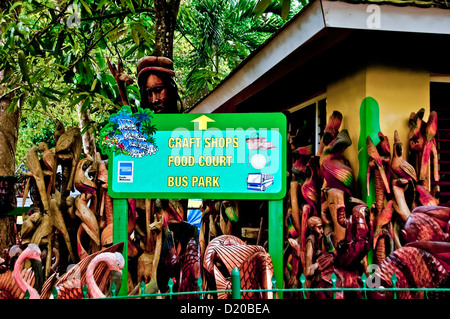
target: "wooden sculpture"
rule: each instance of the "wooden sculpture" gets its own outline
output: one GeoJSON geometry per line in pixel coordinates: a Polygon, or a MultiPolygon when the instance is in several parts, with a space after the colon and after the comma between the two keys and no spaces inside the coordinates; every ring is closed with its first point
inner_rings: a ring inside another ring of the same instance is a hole
{"type": "Polygon", "coordinates": [[[371,227],[368,226],[369,211],[366,205],[364,204],[359,204],[353,207],[351,215],[347,218],[343,210],[338,211],[337,220],[340,225],[346,229],[346,234],[345,241],[339,242],[336,248],[337,253],[336,264],[342,267],[351,267],[360,262],[365,257],[371,246],[373,236],[371,227]]]}
{"type": "Polygon", "coordinates": [[[82,141],[80,129],[75,127],[68,127],[62,135],[58,139],[56,143],[55,150],[56,155],[58,159],[58,164],[61,160],[63,181],[66,181],[62,186],[61,193],[65,199],[65,192],[73,191],[73,182],[77,165],[80,160],[82,152],[82,141]]]}
{"type": "Polygon", "coordinates": [[[216,252],[215,248],[219,246],[240,245],[245,245],[245,242],[241,239],[235,236],[229,235],[224,235],[214,239],[208,244],[208,248],[203,259],[203,263],[202,264],[204,268],[208,274],[214,274],[214,265],[216,257],[217,252],[216,252]]]}
{"type": "Polygon", "coordinates": [[[393,146],[394,152],[391,163],[391,168],[396,177],[392,181],[393,185],[392,187],[395,199],[395,203],[394,205],[395,209],[401,217],[405,223],[410,213],[410,209],[406,201],[405,196],[405,190],[406,186],[412,187],[415,191],[415,186],[417,183],[417,175],[415,170],[413,166],[404,158],[404,154],[403,145],[399,137],[398,131],[395,129],[394,136],[394,142],[393,146]]]}
{"type": "Polygon", "coordinates": [[[121,253],[115,252],[116,253],[108,252],[103,252],[92,259],[87,268],[86,275],[86,282],[88,289],[89,295],[93,298],[102,298],[106,297],[95,281],[94,276],[94,272],[97,268],[101,262],[106,263],[109,271],[117,271],[121,277],[121,270],[123,269],[125,261],[121,253]]]}
{"type": "Polygon", "coordinates": [[[324,133],[320,141],[319,148],[317,154],[317,156],[321,156],[324,149],[327,146],[336,138],[339,132],[339,129],[341,125],[343,116],[341,115],[343,114],[338,111],[333,111],[328,120],[326,126],[324,130],[324,133]]]}
{"type": "MultiPolygon", "coordinates": [[[[424,143],[425,141],[420,167],[419,180],[429,180],[429,176],[430,168],[429,169],[431,154],[437,154],[436,147],[436,142],[435,137],[437,130],[437,114],[435,111],[431,111],[428,120],[425,130],[425,138],[424,143]]],[[[436,174],[435,175],[439,178],[437,172],[437,165],[434,165],[436,174]]],[[[437,160],[436,155],[434,160],[437,160]]]]}
{"type": "Polygon", "coordinates": [[[409,243],[417,241],[439,241],[446,242],[450,239],[448,222],[450,213],[450,208],[439,206],[419,206],[414,209],[407,221],[402,232],[404,239],[409,243]]]}
{"type": "Polygon", "coordinates": [[[373,240],[373,247],[375,250],[375,259],[377,263],[381,263],[385,259],[386,255],[386,237],[391,241],[390,242],[394,239],[393,229],[390,224],[392,216],[394,211],[392,198],[384,207],[382,211],[378,214],[374,225],[373,240]],[[390,225],[389,227],[385,228],[386,225],[390,225]]]}
{"type": "MultiPolygon", "coordinates": [[[[153,231],[157,232],[155,254],[152,267],[153,271],[151,276],[153,281],[147,285],[150,290],[156,281],[157,287],[161,292],[167,292],[169,288],[168,285],[169,279],[174,279],[173,292],[179,292],[198,291],[198,280],[201,276],[200,259],[200,249],[196,227],[184,221],[167,224],[163,218],[159,218],[155,216],[155,221],[151,226],[153,231]]],[[[180,296],[179,299],[198,299],[198,295],[192,294],[193,295],[180,296]]]]}
{"type": "MultiPolygon", "coordinates": [[[[49,210],[49,203],[44,177],[44,175],[38,154],[38,148],[35,144],[27,151],[26,164],[27,168],[30,170],[29,174],[34,180],[36,184],[39,193],[40,201],[36,198],[37,202],[42,204],[43,211],[45,212],[49,210]]],[[[35,209],[39,207],[41,205],[35,205],[35,209]]],[[[24,201],[25,199],[28,194],[24,194],[24,201]]]]}
{"type": "MultiPolygon", "coordinates": [[[[302,269],[301,260],[301,248],[297,237],[297,240],[293,238],[287,238],[292,251],[291,254],[290,262],[292,269],[291,273],[285,270],[285,275],[287,275],[288,281],[286,284],[286,288],[298,288],[302,285],[300,285],[299,275],[302,269]]],[[[290,261],[288,259],[287,263],[290,261]]]]}
{"type": "Polygon", "coordinates": [[[14,265],[14,271],[8,271],[0,275],[0,299],[23,299],[26,291],[30,292],[30,299],[39,299],[39,294],[33,286],[35,279],[34,272],[30,269],[32,268],[22,269],[24,262],[28,259],[33,259],[41,262],[41,252],[38,246],[34,244],[29,244],[25,250],[20,254],[14,265]]]}
{"type": "MultiPolygon", "coordinates": [[[[145,222],[146,232],[144,233],[145,239],[143,246],[144,252],[140,255],[138,259],[137,272],[137,282],[139,283],[143,281],[147,285],[152,279],[154,256],[155,258],[155,244],[154,240],[153,235],[150,228],[150,219],[152,211],[152,204],[154,201],[146,198],[145,203],[145,222]]],[[[106,227],[102,234],[102,239],[106,229],[106,227]]],[[[104,193],[107,195],[107,192],[104,193]]],[[[105,202],[106,204],[106,197],[105,202]]]]}
{"type": "MultiPolygon", "coordinates": [[[[169,229],[173,234],[174,245],[177,247],[176,252],[176,258],[174,267],[176,271],[173,275],[175,279],[174,291],[180,292],[199,291],[198,280],[201,276],[200,249],[197,232],[197,227],[183,221],[176,223],[172,223],[169,225],[169,229]]],[[[194,295],[184,295],[178,297],[178,299],[199,299],[198,295],[192,294],[194,295]]]]}
{"type": "Polygon", "coordinates": [[[95,163],[93,159],[87,158],[82,158],[78,163],[74,175],[74,185],[77,190],[81,193],[95,195],[97,190],[97,185],[94,180],[90,179],[86,174],[87,170],[95,163]]]}
{"type": "MultiPolygon", "coordinates": [[[[369,196],[369,188],[370,174],[371,168],[377,167],[377,169],[375,172],[375,180],[376,198],[378,195],[377,206],[377,211],[381,213],[382,205],[382,201],[385,197],[384,192],[390,193],[390,187],[385,168],[386,163],[390,163],[390,153],[384,154],[384,157],[382,158],[372,140],[370,136],[367,136],[367,150],[371,159],[369,162],[367,173],[367,191],[369,196]]],[[[386,136],[383,141],[387,141],[387,145],[389,146],[386,136]]]]}
{"type": "MultiPolygon", "coordinates": [[[[391,253],[380,265],[380,268],[373,274],[380,279],[380,285],[384,287],[392,287],[392,275],[395,273],[397,280],[396,286],[400,288],[413,288],[415,287],[434,288],[442,286],[446,287],[448,283],[450,267],[450,247],[448,229],[448,224],[450,213],[450,208],[437,206],[419,206],[412,211],[402,231],[403,237],[408,243],[391,253]]],[[[403,299],[418,298],[422,299],[426,296],[423,291],[409,292],[411,291],[398,291],[399,297],[403,299]]],[[[392,298],[392,293],[377,292],[371,295],[372,298],[392,298]]]]}
{"type": "MultiPolygon", "coordinates": [[[[255,245],[246,245],[242,240],[231,235],[221,235],[211,241],[207,248],[205,253],[204,266],[207,272],[215,278],[216,285],[218,290],[228,290],[231,286],[230,280],[226,279],[231,273],[234,268],[238,268],[240,272],[241,282],[241,289],[247,290],[254,289],[270,289],[272,285],[271,281],[273,274],[273,268],[272,261],[270,256],[263,247],[255,245]]],[[[245,292],[241,295],[243,299],[273,299],[273,292],[268,292],[257,293],[253,292],[245,292]]],[[[231,295],[227,293],[218,293],[218,299],[227,299],[231,295]]]]}
{"type": "Polygon", "coordinates": [[[427,190],[429,189],[419,183],[416,187],[417,194],[418,196],[417,200],[419,205],[430,206],[438,206],[440,201],[427,190]]]}
{"type": "Polygon", "coordinates": [[[412,165],[404,158],[404,152],[403,143],[401,142],[397,129],[394,132],[394,142],[393,146],[394,152],[392,159],[391,166],[392,170],[398,178],[404,179],[408,181],[412,181],[417,182],[417,176],[416,171],[412,165]]]}
{"type": "MultiPolygon", "coordinates": [[[[50,202],[50,206],[49,215],[53,226],[58,229],[64,238],[65,243],[69,253],[70,261],[75,262],[76,261],[75,256],[73,250],[69,232],[65,223],[64,218],[60,210],[60,205],[61,195],[57,190],[52,196],[50,202]]],[[[46,272],[47,270],[46,276],[48,277],[50,269],[46,266],[46,272]]]]}
{"type": "MultiPolygon", "coordinates": [[[[426,109],[421,108],[417,113],[413,112],[410,114],[409,123],[410,131],[408,136],[409,140],[410,151],[416,154],[416,169],[419,173],[419,180],[424,181],[424,186],[430,191],[431,162],[430,160],[433,155],[433,173],[432,175],[435,181],[439,181],[438,164],[438,157],[436,145],[435,135],[437,131],[437,114],[435,111],[431,111],[427,122],[423,121],[423,117],[426,109]]],[[[437,191],[439,191],[439,186],[437,185],[437,191]]]]}
{"type": "Polygon", "coordinates": [[[344,129],[338,133],[337,137],[325,147],[320,157],[320,172],[324,179],[324,184],[322,187],[336,188],[344,190],[347,194],[351,196],[353,192],[354,182],[353,171],[343,153],[352,143],[348,131],[344,129]]]}
{"type": "MultiPolygon", "coordinates": [[[[54,286],[58,291],[57,299],[82,299],[84,295],[82,289],[85,284],[87,284],[87,270],[89,265],[95,257],[105,252],[115,253],[116,252],[121,252],[123,248],[123,243],[119,243],[94,253],[84,258],[58,279],[54,286]]],[[[94,279],[98,284],[98,286],[103,293],[106,293],[109,282],[109,276],[110,271],[108,267],[105,263],[100,263],[94,273],[94,279]]],[[[121,279],[116,284],[119,288],[121,281],[121,279]]]]}
{"type": "Polygon", "coordinates": [[[200,208],[201,212],[201,225],[199,237],[200,248],[200,252],[201,260],[203,260],[206,249],[207,246],[217,233],[215,222],[215,217],[218,216],[218,212],[216,210],[215,203],[210,200],[203,200],[200,208]]]}
{"type": "Polygon", "coordinates": [[[313,211],[313,216],[319,216],[320,197],[319,181],[318,177],[319,163],[319,157],[315,156],[311,157],[306,166],[306,178],[304,182],[301,186],[301,193],[306,203],[310,205],[313,211]]]}
{"type": "Polygon", "coordinates": [[[47,188],[47,197],[50,197],[51,192],[55,192],[56,171],[55,148],[49,149],[47,143],[43,142],[39,142],[38,146],[38,150],[42,152],[42,159],[46,169],[47,170],[43,171],[45,175],[49,175],[50,179],[49,184],[47,188]]]}
{"type": "MultiPolygon", "coordinates": [[[[323,241],[323,223],[322,219],[316,216],[308,218],[308,227],[310,231],[310,235],[308,237],[306,242],[305,253],[305,265],[304,269],[305,281],[305,288],[315,287],[319,285],[321,277],[320,278],[319,264],[317,261],[322,254],[324,250],[323,241]]],[[[305,294],[308,299],[310,297],[310,293],[308,292],[305,294]]]]}
{"type": "Polygon", "coordinates": [[[233,231],[233,224],[239,220],[239,202],[232,200],[223,200],[219,202],[219,217],[220,215],[219,223],[220,229],[222,234],[227,235],[231,235],[233,231]]]}
{"type": "Polygon", "coordinates": [[[346,230],[338,221],[338,215],[343,213],[345,214],[346,205],[345,204],[344,191],[340,189],[334,188],[324,188],[322,197],[324,200],[322,207],[321,217],[324,222],[324,235],[331,240],[333,247],[337,247],[339,242],[345,239],[345,234],[346,230]]]}
{"type": "MultiPolygon", "coordinates": [[[[371,246],[372,240],[372,230],[369,226],[369,212],[367,206],[360,200],[353,198],[345,199],[343,190],[333,189],[325,190],[326,206],[330,214],[322,214],[323,218],[332,228],[333,232],[325,230],[324,234],[327,239],[327,246],[328,253],[322,254],[317,260],[319,266],[321,281],[318,287],[326,287],[331,285],[331,274],[336,273],[338,280],[337,284],[340,287],[360,287],[361,283],[359,278],[361,261],[364,259],[371,246]],[[352,206],[350,216],[346,218],[346,208],[352,206]]],[[[315,294],[319,298],[329,298],[328,294],[315,294]]],[[[343,298],[345,294],[338,294],[338,298],[343,298]]]]}
{"type": "MultiPolygon", "coordinates": [[[[410,246],[405,246],[396,250],[387,257],[380,266],[380,270],[375,272],[375,276],[378,276],[381,280],[382,287],[392,287],[392,282],[391,277],[394,272],[397,279],[396,287],[401,288],[416,287],[422,287],[427,288],[436,287],[448,277],[448,272],[438,260],[431,254],[425,250],[410,246]]],[[[402,291],[398,292],[399,299],[424,298],[424,292],[417,292],[402,291]]],[[[378,293],[371,296],[373,298],[392,298],[392,293],[378,293]]]]}
{"type": "Polygon", "coordinates": [[[373,207],[370,211],[370,221],[374,230],[373,248],[375,249],[375,259],[378,263],[384,260],[386,253],[386,238],[389,242],[393,242],[392,226],[391,219],[393,212],[393,201],[389,200],[387,204],[387,194],[391,193],[390,181],[391,181],[390,175],[391,169],[390,164],[391,160],[389,139],[382,132],[378,132],[378,136],[380,140],[376,147],[370,136],[367,136],[367,149],[370,159],[367,171],[367,194],[370,195],[370,189],[369,185],[370,179],[370,173],[374,168],[375,202],[373,207]]]}
{"type": "Polygon", "coordinates": [[[290,217],[292,221],[292,225],[294,229],[295,233],[295,234],[292,235],[296,237],[301,234],[301,211],[300,206],[301,208],[300,195],[300,189],[301,183],[300,185],[298,181],[294,180],[290,182],[290,188],[289,192],[290,200],[290,217]]]}
{"type": "MultiPolygon", "coordinates": [[[[100,244],[100,231],[99,227],[98,222],[94,213],[90,208],[88,204],[91,197],[91,195],[84,193],[82,193],[75,198],[75,205],[76,209],[75,214],[81,219],[81,223],[79,227],[79,232],[81,232],[80,227],[88,234],[92,242],[94,248],[94,252],[99,250],[100,244]]],[[[82,253],[84,249],[81,248],[81,242],[78,240],[79,255],[83,255],[82,253]]]]}
{"type": "MultiPolygon", "coordinates": [[[[108,190],[108,176],[107,161],[102,161],[99,153],[96,153],[96,159],[98,167],[97,179],[100,186],[99,189],[100,193],[101,203],[99,213],[100,218],[99,225],[102,230],[101,235],[101,244],[103,248],[111,244],[113,240],[113,203],[112,199],[109,195],[108,190]]],[[[150,223],[149,221],[146,225],[148,229],[148,233],[150,233],[149,227],[150,223]]]]}

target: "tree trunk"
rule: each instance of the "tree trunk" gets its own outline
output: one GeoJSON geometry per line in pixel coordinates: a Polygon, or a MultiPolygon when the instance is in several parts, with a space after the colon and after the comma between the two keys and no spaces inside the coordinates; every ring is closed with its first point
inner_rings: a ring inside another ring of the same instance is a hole
{"type": "MultiPolygon", "coordinates": [[[[7,112],[11,102],[12,94],[5,94],[5,88],[0,85],[0,176],[13,176],[15,172],[15,155],[18,137],[18,131],[20,119],[20,108],[11,112],[7,112]]],[[[16,221],[16,216],[6,216],[0,211],[0,252],[7,248],[9,249],[15,242],[15,238],[14,225],[16,221]]],[[[2,70],[0,70],[0,81],[3,79],[4,75],[2,70]]],[[[13,206],[16,206],[16,199],[13,195],[13,206]]]]}
{"type": "MultiPolygon", "coordinates": [[[[15,172],[15,156],[17,143],[20,118],[20,106],[15,110],[8,112],[13,94],[5,94],[5,87],[0,84],[0,176],[13,176],[15,172]]],[[[15,230],[16,216],[6,216],[0,212],[0,250],[2,253],[5,249],[9,249],[15,242],[15,230]]],[[[0,10],[4,11],[8,10],[10,6],[15,1],[0,1],[0,10]]],[[[0,70],[0,82],[5,78],[4,70],[0,70]]],[[[16,196],[12,197],[13,206],[16,206],[16,196]]],[[[20,12],[20,6],[15,9],[16,13],[20,12]]],[[[0,46],[4,46],[4,43],[0,42],[0,46]]]]}
{"type": "MultiPolygon", "coordinates": [[[[82,135],[83,149],[85,154],[91,156],[93,160],[94,158],[95,160],[95,153],[96,151],[94,137],[90,129],[86,129],[84,133],[82,135]]],[[[90,120],[90,113],[88,109],[87,109],[83,112],[81,112],[82,102],[80,102],[77,106],[77,111],[79,120],[80,130],[81,131],[83,131],[86,125],[89,124],[90,120]]]]}
{"type": "Polygon", "coordinates": [[[154,3],[156,13],[155,16],[155,46],[153,55],[158,56],[163,56],[168,58],[173,59],[173,42],[175,26],[180,4],[180,0],[155,0],[154,3]]]}

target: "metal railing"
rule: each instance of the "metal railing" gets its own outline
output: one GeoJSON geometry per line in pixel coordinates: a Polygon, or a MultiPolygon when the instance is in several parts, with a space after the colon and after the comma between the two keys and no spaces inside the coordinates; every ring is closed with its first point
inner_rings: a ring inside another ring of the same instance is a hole
{"type": "MultiPolygon", "coordinates": [[[[117,290],[114,282],[111,286],[111,296],[104,299],[130,299],[137,298],[141,299],[152,298],[167,298],[172,299],[177,296],[184,295],[198,295],[200,299],[204,299],[205,295],[224,293],[231,294],[231,299],[241,299],[242,293],[252,293],[272,292],[275,300],[278,294],[286,292],[301,293],[303,299],[306,299],[306,292],[317,292],[319,291],[332,292],[332,299],[336,299],[336,292],[362,292],[362,299],[368,299],[368,292],[380,291],[386,293],[392,292],[393,299],[398,299],[398,293],[403,291],[416,292],[424,291],[425,295],[425,299],[429,299],[429,292],[450,292],[450,288],[397,288],[397,279],[394,272],[391,278],[392,282],[392,287],[387,288],[379,287],[368,287],[367,282],[367,278],[364,273],[361,277],[364,286],[357,288],[344,288],[336,286],[337,276],[333,273],[331,276],[332,288],[305,288],[305,278],[303,273],[300,278],[301,288],[277,288],[277,282],[274,276],[272,279],[272,289],[241,289],[240,282],[240,273],[236,267],[231,274],[231,290],[202,290],[203,281],[200,277],[197,282],[199,289],[198,291],[184,292],[174,292],[173,289],[174,284],[171,278],[168,283],[169,291],[165,293],[157,293],[145,294],[146,284],[142,281],[140,285],[140,294],[121,296],[116,295],[117,290]]],[[[88,289],[86,285],[82,288],[84,299],[88,299],[88,289]]],[[[57,300],[58,294],[57,289],[53,287],[52,292],[53,298],[57,300]]],[[[24,298],[29,299],[29,292],[26,291],[24,298]]]]}

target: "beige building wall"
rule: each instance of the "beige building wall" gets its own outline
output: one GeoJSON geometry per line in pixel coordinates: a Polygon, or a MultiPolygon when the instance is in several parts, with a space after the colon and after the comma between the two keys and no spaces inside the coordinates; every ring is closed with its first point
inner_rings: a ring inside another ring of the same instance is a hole
{"type": "Polygon", "coordinates": [[[391,154],[394,137],[394,131],[397,129],[406,151],[408,147],[408,134],[409,130],[408,121],[411,112],[417,112],[422,106],[425,110],[424,121],[428,119],[430,106],[429,102],[430,98],[429,93],[430,74],[428,72],[382,66],[369,66],[345,77],[339,81],[330,84],[327,88],[327,117],[336,109],[343,114],[343,122],[340,129],[348,129],[353,144],[343,154],[349,159],[356,178],[358,177],[359,166],[358,161],[358,143],[360,131],[360,117],[359,110],[364,97],[372,97],[378,102],[379,108],[380,129],[383,134],[388,136],[391,146],[391,154]]]}

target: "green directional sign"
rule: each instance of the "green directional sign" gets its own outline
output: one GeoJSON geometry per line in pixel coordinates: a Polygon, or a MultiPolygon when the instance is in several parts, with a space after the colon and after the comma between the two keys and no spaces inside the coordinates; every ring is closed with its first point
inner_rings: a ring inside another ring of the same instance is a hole
{"type": "Polygon", "coordinates": [[[136,114],[131,114],[130,109],[125,109],[110,118],[110,127],[101,136],[104,150],[110,151],[109,164],[109,193],[114,198],[148,198],[263,199],[267,200],[282,199],[286,193],[286,117],[281,113],[185,114],[156,114],[141,110],[136,114]]]}

